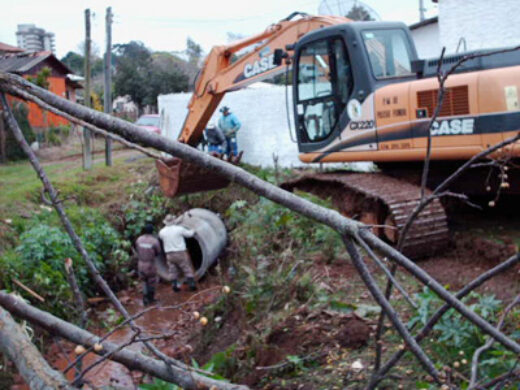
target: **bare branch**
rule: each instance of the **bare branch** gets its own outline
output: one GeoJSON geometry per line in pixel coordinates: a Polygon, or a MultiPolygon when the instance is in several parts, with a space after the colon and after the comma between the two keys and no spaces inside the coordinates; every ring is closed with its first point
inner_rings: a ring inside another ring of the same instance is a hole
{"type": "MultiPolygon", "coordinates": [[[[472,358],[471,375],[471,379],[468,386],[468,390],[475,388],[477,383],[478,377],[478,369],[479,361],[481,354],[488,350],[492,346],[495,341],[491,336],[484,344],[475,351],[472,358]]],[[[506,307],[501,316],[497,325],[496,329],[499,330],[501,329],[507,316],[514,307],[515,306],[520,303],[520,295],[517,295],[515,299],[506,307]]]]}
{"type": "MultiPolygon", "coordinates": [[[[520,262],[520,254],[516,254],[497,266],[481,275],[469,283],[455,294],[456,298],[461,299],[466,296],[472,291],[480,286],[500,273],[504,272],[520,262]]],[[[415,338],[418,342],[422,341],[433,329],[434,326],[451,307],[451,305],[446,303],[431,317],[415,338]]],[[[397,351],[371,379],[368,389],[373,389],[377,384],[400,359],[404,355],[404,351],[397,351]]]]}
{"type": "MultiPolygon", "coordinates": [[[[84,260],[93,278],[108,297],[117,310],[127,319],[131,317],[127,310],[121,303],[110,287],[101,275],[83,245],[79,237],[76,233],[61,204],[57,198],[57,193],[38,160],[35,154],[28,144],[16,122],[6,100],[5,95],[1,93],[1,100],[3,107],[7,126],[12,132],[14,137],[25,152],[43,184],[60,218],[76,249],[84,260]]],[[[156,356],[166,364],[180,368],[182,372],[175,383],[180,384],[180,382],[186,383],[182,387],[191,388],[196,388],[191,375],[186,375],[189,366],[167,356],[152,344],[144,341],[144,345],[156,356]]],[[[138,328],[134,321],[130,321],[129,323],[133,330],[137,331],[138,328]]]]}
{"type": "Polygon", "coordinates": [[[19,88],[13,87],[12,93],[25,100],[32,101],[39,105],[46,110],[64,118],[73,123],[86,128],[97,134],[99,134],[118,142],[130,148],[137,150],[150,157],[156,159],[163,160],[162,156],[127,140],[90,124],[55,108],[34,96],[27,93],[19,88]]]}
{"type": "MultiPolygon", "coordinates": [[[[121,363],[129,369],[143,372],[166,381],[177,383],[184,388],[199,389],[208,389],[214,386],[218,389],[231,390],[246,390],[246,386],[235,385],[205,377],[192,370],[187,375],[186,371],[175,366],[166,364],[161,360],[152,358],[141,353],[126,349],[117,352],[113,351],[119,347],[115,343],[105,341],[101,343],[103,347],[101,351],[92,351],[101,356],[113,352],[111,360],[121,363]]],[[[50,333],[68,340],[76,344],[91,347],[100,342],[100,338],[89,332],[30,305],[13,295],[0,291],[0,304],[13,315],[26,320],[42,328],[50,333]]]]}
{"type": "Polygon", "coordinates": [[[437,370],[431,361],[412,336],[382,292],[377,285],[366,265],[360,255],[358,250],[350,238],[342,237],[345,245],[355,267],[374,298],[378,303],[389,318],[400,335],[403,339],[410,350],[417,358],[421,363],[427,372],[440,384],[440,381],[437,370]]]}

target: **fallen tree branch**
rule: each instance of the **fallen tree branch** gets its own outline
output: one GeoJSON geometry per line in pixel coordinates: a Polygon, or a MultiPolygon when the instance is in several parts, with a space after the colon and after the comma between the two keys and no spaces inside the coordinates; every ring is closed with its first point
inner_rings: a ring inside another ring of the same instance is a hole
{"type": "Polygon", "coordinates": [[[515,352],[520,351],[520,346],[515,342],[500,332],[480,317],[476,315],[413,262],[365,229],[360,229],[363,225],[358,222],[345,217],[338,212],[319,206],[264,181],[240,168],[216,159],[189,146],[153,133],[147,132],[132,124],[96,111],[90,110],[75,104],[30,83],[18,76],[0,72],[0,89],[16,95],[16,91],[13,91],[12,86],[16,86],[67,113],[87,122],[115,133],[129,140],[167,153],[181,158],[219,174],[251,190],[257,194],[284,206],[296,212],[333,228],[342,236],[354,237],[358,233],[373,249],[377,249],[404,267],[419,280],[432,288],[439,296],[486,333],[490,334],[507,347],[515,352]]]}
{"type": "MultiPolygon", "coordinates": [[[[492,269],[482,274],[469,283],[455,294],[456,298],[461,299],[468,295],[469,293],[500,273],[504,272],[520,262],[520,254],[516,254],[492,269]]],[[[398,351],[391,357],[371,379],[367,389],[373,389],[385,376],[388,372],[401,358],[404,354],[405,351],[398,351]]],[[[420,343],[433,329],[434,326],[451,307],[449,304],[445,304],[433,314],[424,327],[420,330],[415,338],[420,343]]]]}
{"type": "Polygon", "coordinates": [[[40,99],[31,96],[19,88],[13,87],[19,97],[25,100],[31,100],[46,110],[64,118],[71,122],[88,129],[96,133],[120,143],[128,147],[139,151],[146,155],[155,159],[163,160],[163,157],[158,154],[144,148],[121,137],[108,132],[79,119],[53,107],[40,99]]]}
{"type": "MultiPolygon", "coordinates": [[[[84,260],[90,273],[94,280],[107,296],[118,311],[122,314],[125,319],[132,318],[129,313],[119,300],[102,276],[92,260],[74,229],[61,203],[58,198],[57,192],[50,181],[34,152],[30,147],[15,119],[8,104],[4,93],[0,93],[1,103],[3,106],[5,121],[12,134],[28,157],[31,164],[41,180],[66,231],[69,235],[75,248],[84,260]]],[[[152,353],[166,364],[170,366],[176,366],[178,370],[172,370],[172,373],[176,374],[177,379],[174,383],[180,384],[185,383],[181,386],[190,389],[197,388],[190,375],[193,368],[167,356],[163,353],[150,342],[144,342],[144,344],[152,353]]],[[[135,332],[139,329],[134,321],[129,321],[130,326],[135,332]]]]}
{"type": "MultiPolygon", "coordinates": [[[[101,356],[111,353],[111,360],[121,363],[129,369],[139,371],[170,382],[180,381],[179,385],[183,387],[191,386],[195,389],[208,389],[214,386],[219,389],[238,390],[247,390],[246,386],[224,383],[201,375],[193,371],[188,375],[182,370],[177,367],[165,364],[163,361],[146,356],[144,354],[126,349],[116,352],[118,345],[104,340],[102,343],[103,349],[94,353],[101,356]]],[[[50,333],[68,340],[76,344],[91,347],[100,342],[100,337],[54,316],[47,312],[38,309],[24,302],[12,294],[0,291],[0,306],[2,306],[12,314],[42,328],[50,333]]]]}
{"type": "Polygon", "coordinates": [[[61,373],[52,369],[45,359],[41,355],[26,334],[14,320],[8,312],[0,307],[0,351],[12,360],[26,383],[32,390],[62,389],[67,390],[76,388],[71,386],[61,373]]]}
{"type": "Polygon", "coordinates": [[[434,378],[437,383],[440,383],[438,372],[432,362],[412,336],[391,305],[377,285],[366,265],[360,255],[358,250],[350,238],[343,237],[343,241],[355,267],[376,301],[381,307],[405,342],[408,347],[421,363],[427,372],[434,378]]]}

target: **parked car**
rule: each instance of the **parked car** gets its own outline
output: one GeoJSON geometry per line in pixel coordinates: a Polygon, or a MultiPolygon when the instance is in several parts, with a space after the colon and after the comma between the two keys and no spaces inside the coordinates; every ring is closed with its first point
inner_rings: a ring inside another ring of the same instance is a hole
{"type": "Polygon", "coordinates": [[[161,134],[160,123],[160,116],[157,114],[147,114],[140,117],[139,117],[135,124],[140,127],[148,131],[149,131],[153,132],[157,134],[161,134]]]}

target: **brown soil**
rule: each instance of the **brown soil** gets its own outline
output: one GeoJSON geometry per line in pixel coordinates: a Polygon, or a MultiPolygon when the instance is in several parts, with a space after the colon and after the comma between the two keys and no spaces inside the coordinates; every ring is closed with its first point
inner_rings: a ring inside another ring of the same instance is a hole
{"type": "MultiPolygon", "coordinates": [[[[208,277],[198,284],[198,292],[187,291],[185,285],[180,293],[174,293],[169,285],[160,283],[156,296],[157,300],[157,310],[149,311],[135,321],[148,335],[156,335],[165,334],[172,335],[167,339],[154,341],[155,345],[165,353],[170,356],[190,364],[194,348],[189,342],[193,332],[200,329],[204,326],[192,316],[194,311],[203,311],[203,307],[214,301],[220,294],[220,287],[216,278],[208,277]]],[[[93,369],[85,376],[95,387],[112,386],[116,388],[133,388],[143,380],[143,375],[139,373],[133,373],[120,364],[107,360],[93,369]]],[[[65,369],[70,361],[75,359],[74,351],[75,345],[62,341],[59,345],[55,343],[50,346],[46,354],[47,359],[52,366],[61,371],[65,369]]],[[[129,289],[119,293],[118,297],[132,315],[144,310],[141,292],[137,289],[129,289]]],[[[90,330],[93,334],[102,335],[108,331],[101,328],[102,322],[112,322],[118,318],[110,308],[100,308],[96,323],[90,330]]],[[[108,340],[113,343],[120,344],[127,342],[132,336],[131,330],[126,327],[112,334],[108,340]]],[[[97,355],[89,352],[83,360],[83,368],[87,367],[99,359],[97,355]]],[[[28,388],[18,376],[12,390],[27,390],[28,388]]],[[[142,351],[146,354],[143,344],[133,344],[130,348],[137,351],[142,351]]],[[[68,380],[74,379],[74,368],[67,373],[68,380]]]]}
{"type": "MultiPolygon", "coordinates": [[[[459,233],[454,236],[455,248],[441,256],[437,256],[418,263],[421,267],[443,285],[448,285],[451,291],[458,290],[484,272],[494,267],[516,253],[518,249],[509,237],[504,237],[502,242],[497,242],[493,240],[480,237],[476,237],[459,233]]],[[[520,264],[496,276],[476,290],[481,293],[494,294],[498,298],[506,301],[520,293],[520,264]]]]}

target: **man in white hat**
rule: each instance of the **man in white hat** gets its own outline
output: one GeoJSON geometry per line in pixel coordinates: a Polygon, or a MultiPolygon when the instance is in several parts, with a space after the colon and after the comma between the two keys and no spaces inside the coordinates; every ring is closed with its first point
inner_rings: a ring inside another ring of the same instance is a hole
{"type": "Polygon", "coordinates": [[[159,236],[162,241],[170,274],[172,279],[172,287],[175,292],[180,292],[179,283],[179,272],[183,273],[188,285],[192,291],[196,290],[194,278],[194,271],[189,254],[186,248],[185,238],[189,238],[194,236],[195,232],[178,224],[182,218],[176,218],[172,215],[167,215],[164,221],[165,227],[159,232],[159,236]]]}

